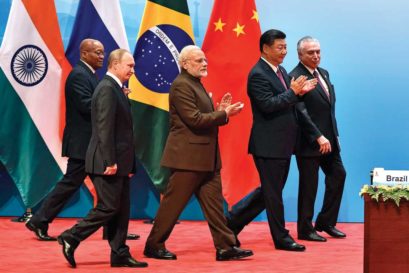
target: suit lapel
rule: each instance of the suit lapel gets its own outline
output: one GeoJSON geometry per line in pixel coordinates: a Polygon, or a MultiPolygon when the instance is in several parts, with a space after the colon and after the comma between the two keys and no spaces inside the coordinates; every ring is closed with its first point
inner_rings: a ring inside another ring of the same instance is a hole
{"type": "MultiPolygon", "coordinates": [[[[285,87],[282,84],[276,73],[274,71],[264,60],[260,59],[259,62],[260,65],[269,77],[271,80],[271,82],[275,88],[275,90],[281,93],[286,91],[285,87]]],[[[283,73],[284,80],[286,81],[287,86],[289,86],[288,83],[285,78],[283,73]]],[[[282,69],[281,70],[282,72],[282,69]]]]}
{"type": "MultiPolygon", "coordinates": [[[[323,89],[319,83],[318,82],[315,88],[321,96],[327,103],[332,103],[330,102],[332,95],[331,97],[331,93],[330,92],[330,97],[328,97],[326,93],[323,89]]],[[[327,86],[329,86],[328,83],[327,86]]]]}
{"type": "Polygon", "coordinates": [[[120,103],[121,103],[128,113],[128,117],[131,117],[131,109],[129,100],[124,93],[121,87],[120,88],[117,84],[115,85],[117,88],[117,94],[119,98],[120,103]]]}
{"type": "Polygon", "coordinates": [[[317,69],[321,76],[324,80],[328,87],[329,99],[328,97],[324,90],[323,91],[320,85],[319,88],[321,91],[321,93],[324,97],[325,95],[325,100],[329,102],[331,104],[333,103],[334,95],[334,91],[332,90],[332,86],[330,81],[329,80],[327,75],[322,69],[318,67],[317,69]]]}
{"type": "Polygon", "coordinates": [[[119,102],[128,114],[126,118],[130,120],[131,120],[131,113],[130,104],[128,99],[123,92],[122,88],[121,88],[115,80],[111,77],[107,75],[106,74],[104,78],[108,80],[114,88],[119,102]]]}
{"type": "MultiPolygon", "coordinates": [[[[284,80],[286,84],[286,90],[290,88],[291,83],[290,83],[288,74],[286,73],[285,69],[283,69],[279,64],[278,68],[281,72],[281,73],[283,76],[284,80]]],[[[277,77],[278,79],[278,76],[277,77]]]]}
{"type": "MultiPolygon", "coordinates": [[[[328,87],[328,91],[330,95],[329,101],[327,98],[331,105],[333,103],[334,97],[335,96],[334,91],[332,87],[332,85],[328,78],[327,74],[320,68],[319,67],[317,68],[319,72],[324,80],[328,87]]],[[[327,95],[326,97],[328,98],[327,95]]]]}
{"type": "Polygon", "coordinates": [[[98,83],[98,79],[96,73],[93,73],[89,67],[86,64],[85,65],[83,61],[80,61],[76,64],[84,68],[87,72],[91,80],[92,80],[94,89],[96,88],[94,87],[96,87],[98,83]]]}
{"type": "MultiPolygon", "coordinates": [[[[322,98],[324,100],[328,103],[330,104],[331,103],[330,100],[325,92],[319,83],[318,82],[314,90],[318,91],[317,92],[322,98]]],[[[314,79],[314,77],[306,67],[301,63],[299,63],[299,68],[302,72],[300,73],[303,75],[308,75],[308,80],[310,79],[314,79]]],[[[323,71],[319,71],[322,77],[325,78],[323,73],[321,72],[323,71]]],[[[328,87],[329,86],[327,82],[326,81],[328,87]]],[[[331,94],[330,92],[330,96],[331,98],[331,94]]]]}

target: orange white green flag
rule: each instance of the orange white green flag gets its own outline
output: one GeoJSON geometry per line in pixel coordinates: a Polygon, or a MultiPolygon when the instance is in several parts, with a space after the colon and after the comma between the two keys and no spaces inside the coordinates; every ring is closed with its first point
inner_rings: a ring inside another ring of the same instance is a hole
{"type": "Polygon", "coordinates": [[[0,108],[3,112],[0,116],[0,159],[15,183],[26,207],[32,207],[42,200],[45,196],[61,178],[66,167],[66,159],[61,157],[61,139],[65,111],[63,91],[66,76],[69,72],[71,67],[65,57],[54,1],[50,0],[13,0],[3,40],[0,49],[0,108]]]}

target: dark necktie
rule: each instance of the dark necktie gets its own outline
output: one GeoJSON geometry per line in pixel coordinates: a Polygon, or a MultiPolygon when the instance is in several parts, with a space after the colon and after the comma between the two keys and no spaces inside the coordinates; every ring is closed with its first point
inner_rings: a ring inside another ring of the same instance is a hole
{"type": "Polygon", "coordinates": [[[127,89],[128,89],[126,85],[123,85],[121,89],[122,89],[122,92],[126,98],[128,98],[128,94],[130,93],[127,93],[127,89]]]}
{"type": "Polygon", "coordinates": [[[95,74],[94,72],[92,80],[94,85],[94,89],[96,87],[99,81],[99,78],[96,72],[95,74]]]}
{"type": "Polygon", "coordinates": [[[329,100],[330,99],[330,95],[328,91],[324,86],[321,81],[318,73],[316,69],[315,71],[314,69],[313,76],[317,79],[318,83],[321,87],[327,96],[329,100]]]}
{"type": "Polygon", "coordinates": [[[281,82],[285,89],[287,89],[287,86],[285,82],[282,74],[280,69],[278,67],[277,72],[278,73],[276,73],[281,82]]]}

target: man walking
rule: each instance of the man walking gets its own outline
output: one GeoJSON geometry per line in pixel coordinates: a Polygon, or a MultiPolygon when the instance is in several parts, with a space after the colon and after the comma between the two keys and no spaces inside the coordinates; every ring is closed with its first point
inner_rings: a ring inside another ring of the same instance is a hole
{"type": "Polygon", "coordinates": [[[316,231],[323,231],[335,238],[342,238],[347,236],[335,227],[340,207],[346,174],[340,154],[339,136],[335,114],[335,103],[336,99],[333,85],[330,80],[328,71],[319,66],[321,58],[320,44],[318,40],[307,35],[296,44],[300,63],[291,71],[290,76],[296,77],[303,75],[311,79],[317,79],[319,84],[310,92],[304,96],[302,101],[298,105],[301,130],[296,156],[299,173],[298,218],[297,224],[298,238],[303,240],[325,242],[326,238],[319,235],[316,231]],[[314,213],[314,206],[318,185],[319,167],[325,173],[325,193],[322,207],[315,224],[315,229],[312,224],[314,213]]]}
{"type": "Polygon", "coordinates": [[[169,237],[180,214],[194,193],[200,204],[205,217],[208,222],[216,251],[216,261],[239,259],[253,255],[252,251],[238,248],[233,233],[226,225],[226,220],[223,213],[223,201],[220,172],[221,162],[218,144],[218,127],[227,123],[229,119],[240,112],[243,106],[240,102],[231,105],[231,94],[225,94],[219,107],[215,110],[211,99],[201,83],[201,78],[207,76],[207,61],[202,50],[196,46],[190,45],[183,48],[179,56],[181,71],[172,84],[169,95],[170,115],[170,130],[162,159],[162,165],[171,169],[170,180],[157,213],[154,224],[145,246],[144,255],[150,258],[174,260],[177,256],[166,249],[165,242],[169,237]]]}
{"type": "Polygon", "coordinates": [[[93,95],[91,111],[92,134],[86,155],[86,172],[92,176],[98,197],[98,202],[95,208],[91,209],[88,215],[72,228],[65,231],[58,237],[64,256],[72,267],[76,267],[74,253],[79,244],[104,225],[106,225],[109,244],[111,248],[111,267],[144,267],[149,266],[144,262],[139,262],[132,258],[129,248],[126,244],[126,239],[128,228],[130,207],[129,184],[129,175],[134,172],[134,164],[135,158],[133,140],[133,125],[129,101],[122,89],[122,85],[131,77],[134,71],[134,60],[131,54],[122,48],[112,51],[108,60],[108,73],[98,85],[93,95]]]}

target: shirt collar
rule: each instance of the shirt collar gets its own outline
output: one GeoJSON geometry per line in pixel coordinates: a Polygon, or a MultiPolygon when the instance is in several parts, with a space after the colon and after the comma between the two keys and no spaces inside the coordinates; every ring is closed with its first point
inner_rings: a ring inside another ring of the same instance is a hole
{"type": "MultiPolygon", "coordinates": [[[[315,69],[313,69],[309,67],[303,63],[301,61],[301,63],[311,74],[312,76],[315,70],[316,70],[318,69],[313,70],[315,69]]],[[[319,74],[318,70],[317,72],[319,74]]]]}
{"type": "Polygon", "coordinates": [[[123,84],[119,79],[118,77],[108,71],[106,74],[107,75],[113,78],[122,89],[123,84]]]}
{"type": "Polygon", "coordinates": [[[96,70],[92,68],[89,64],[82,60],[79,60],[86,65],[92,72],[94,75],[96,71],[94,71],[96,70]]]}
{"type": "Polygon", "coordinates": [[[277,73],[278,67],[275,66],[269,62],[263,57],[260,58],[264,61],[272,68],[275,73],[277,73]]]}

